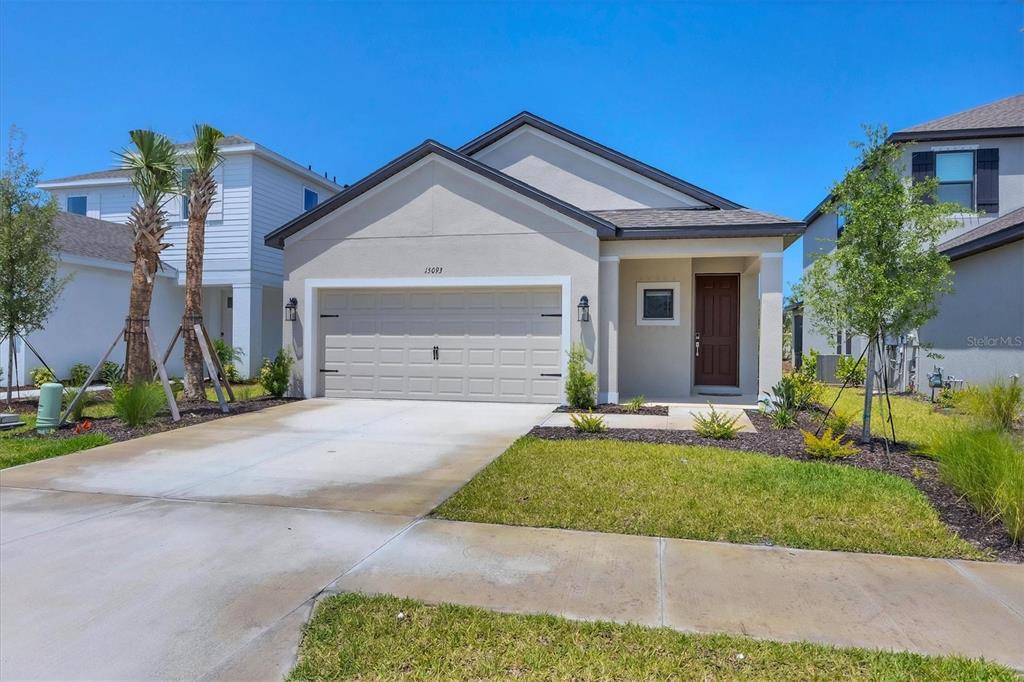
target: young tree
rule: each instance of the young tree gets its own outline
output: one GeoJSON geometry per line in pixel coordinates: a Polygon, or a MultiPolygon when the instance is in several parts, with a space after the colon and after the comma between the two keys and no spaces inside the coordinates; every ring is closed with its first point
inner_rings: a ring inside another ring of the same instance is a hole
{"type": "Polygon", "coordinates": [[[194,325],[202,323],[202,295],[203,261],[206,219],[216,194],[216,183],[212,173],[223,160],[216,146],[224,136],[220,131],[206,124],[195,124],[194,129],[195,135],[193,148],[187,159],[188,169],[187,182],[182,183],[187,193],[188,209],[188,227],[186,259],[185,308],[182,322],[184,342],[184,396],[190,400],[205,400],[203,360],[199,339],[194,331],[194,325]]]}
{"type": "Polygon", "coordinates": [[[58,276],[57,241],[58,233],[54,223],[57,207],[53,197],[47,199],[35,188],[40,172],[27,166],[23,153],[24,139],[20,131],[13,125],[10,130],[8,151],[0,182],[0,301],[0,334],[8,340],[7,377],[7,403],[11,401],[14,376],[15,339],[18,334],[25,335],[41,328],[53,310],[57,300],[69,278],[58,276]]]}
{"type": "Polygon", "coordinates": [[[126,322],[126,349],[125,380],[130,384],[148,381],[152,378],[151,359],[146,333],[155,277],[161,252],[170,245],[161,242],[168,228],[164,206],[171,197],[180,192],[177,180],[177,150],[169,138],[150,130],[132,130],[129,135],[135,149],[128,148],[120,153],[121,168],[131,171],[131,182],[141,200],[132,207],[128,222],[134,232],[134,260],[128,315],[126,322]]]}
{"type": "Polygon", "coordinates": [[[813,325],[821,334],[832,334],[841,329],[869,339],[862,442],[870,442],[874,367],[877,344],[887,334],[900,335],[917,328],[936,315],[936,296],[951,291],[951,271],[947,258],[935,248],[940,237],[959,222],[952,216],[965,210],[957,204],[935,202],[936,179],[911,184],[900,161],[902,147],[886,142],[887,129],[865,127],[866,141],[853,145],[860,149],[859,164],[832,188],[831,196],[823,212],[835,212],[845,223],[834,250],[817,258],[793,292],[813,313],[813,325]]]}

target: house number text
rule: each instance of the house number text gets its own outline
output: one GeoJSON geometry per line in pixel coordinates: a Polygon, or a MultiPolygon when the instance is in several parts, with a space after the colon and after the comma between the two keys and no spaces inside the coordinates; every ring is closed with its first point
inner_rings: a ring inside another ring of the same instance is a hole
{"type": "Polygon", "coordinates": [[[425,274],[431,274],[429,275],[438,274],[442,274],[443,268],[442,266],[429,266],[424,269],[425,274]]]}

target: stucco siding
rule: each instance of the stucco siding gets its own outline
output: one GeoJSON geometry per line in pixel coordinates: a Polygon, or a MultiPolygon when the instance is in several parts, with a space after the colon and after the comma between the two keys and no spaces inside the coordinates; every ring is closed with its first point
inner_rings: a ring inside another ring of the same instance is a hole
{"type": "Polygon", "coordinates": [[[545,192],[586,210],[702,206],[706,204],[676,190],[664,186],[529,126],[521,128],[475,154],[474,158],[523,181],[545,192]]]}

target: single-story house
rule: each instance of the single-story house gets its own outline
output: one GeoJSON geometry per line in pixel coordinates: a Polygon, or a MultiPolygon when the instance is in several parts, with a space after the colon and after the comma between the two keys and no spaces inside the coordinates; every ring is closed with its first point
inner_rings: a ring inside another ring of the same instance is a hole
{"type": "Polygon", "coordinates": [[[583,344],[590,367],[599,374],[600,400],[613,402],[636,395],[660,399],[705,400],[712,395],[758,396],[782,377],[782,250],[804,232],[804,223],[747,208],[525,111],[455,150],[430,139],[267,235],[265,243],[284,251],[286,319],[282,337],[296,355],[293,390],[307,396],[554,402],[563,401],[569,345],[583,344]]]}

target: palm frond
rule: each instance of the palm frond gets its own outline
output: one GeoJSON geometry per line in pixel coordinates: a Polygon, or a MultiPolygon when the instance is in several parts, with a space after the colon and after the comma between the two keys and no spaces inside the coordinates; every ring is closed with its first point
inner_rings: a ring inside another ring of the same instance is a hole
{"type": "Polygon", "coordinates": [[[131,181],[144,205],[160,205],[167,195],[177,194],[181,191],[178,185],[177,164],[178,155],[176,147],[170,139],[163,135],[150,130],[136,129],[128,133],[135,148],[127,147],[118,154],[121,169],[128,170],[131,174],[131,181]]]}
{"type": "Polygon", "coordinates": [[[223,158],[218,148],[218,144],[224,135],[221,131],[206,123],[196,123],[194,127],[194,141],[193,148],[187,158],[187,163],[195,176],[204,177],[210,173],[222,162],[223,158]]]}

